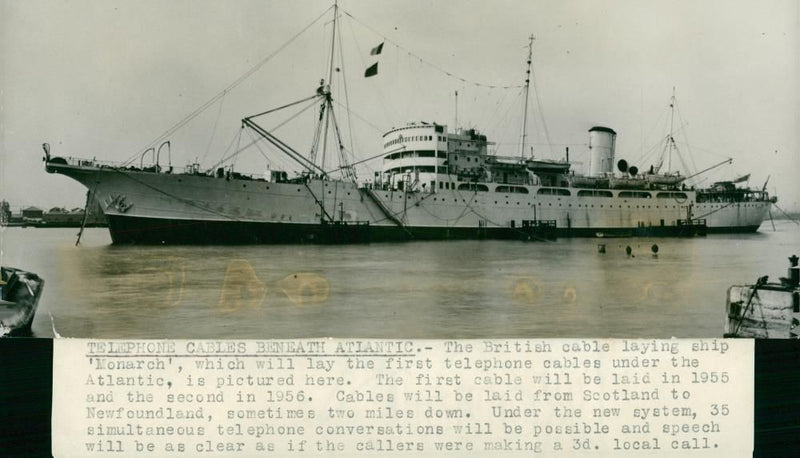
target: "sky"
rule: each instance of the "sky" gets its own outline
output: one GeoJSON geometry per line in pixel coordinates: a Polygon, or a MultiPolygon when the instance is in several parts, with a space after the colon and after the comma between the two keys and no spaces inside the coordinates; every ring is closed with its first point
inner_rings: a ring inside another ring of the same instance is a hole
{"type": "MultiPolygon", "coordinates": [[[[779,196],[778,206],[788,211],[800,211],[800,3],[795,0],[755,1],[605,1],[341,0],[340,41],[333,92],[351,161],[381,153],[383,132],[411,121],[424,121],[480,129],[494,142],[493,153],[518,156],[524,102],[523,89],[529,36],[533,33],[533,87],[529,95],[527,153],[539,158],[562,159],[567,147],[579,173],[587,163],[588,129],[596,125],[611,127],[618,133],[616,156],[645,169],[655,162],[670,123],[669,102],[674,90],[676,101],[673,129],[678,148],[670,164],[685,175],[732,157],[734,163],[697,177],[701,186],[750,173],[749,185],[761,188],[769,176],[767,190],[779,196]],[[377,61],[379,74],[365,80],[363,70],[377,61]],[[384,41],[383,54],[370,57],[369,50],[384,41]]],[[[27,205],[76,207],[84,204],[85,189],[73,180],[44,172],[41,143],[50,142],[52,154],[122,162],[136,157],[152,141],[209,100],[216,101],[183,128],[170,135],[172,165],[179,166],[197,160],[206,168],[252,139],[240,129],[242,118],[312,95],[326,74],[331,31],[331,1],[246,0],[222,1],[0,1],[0,198],[10,201],[14,209],[27,205]],[[212,99],[264,59],[265,65],[219,99],[212,99]],[[310,28],[285,45],[318,17],[310,28]]],[[[284,126],[273,114],[257,120],[304,151],[309,150],[316,108],[312,107],[284,126]]],[[[236,157],[235,170],[261,172],[266,165],[260,151],[252,148],[236,157]]],[[[358,176],[369,178],[380,162],[365,163],[358,176]]],[[[270,168],[294,165],[270,153],[270,168]]],[[[335,167],[331,154],[327,168],[335,167]]]]}

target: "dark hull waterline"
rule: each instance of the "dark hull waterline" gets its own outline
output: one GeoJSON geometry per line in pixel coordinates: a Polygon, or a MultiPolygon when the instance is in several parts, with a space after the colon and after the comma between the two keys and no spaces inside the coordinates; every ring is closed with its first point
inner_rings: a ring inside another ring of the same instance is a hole
{"type": "MultiPolygon", "coordinates": [[[[688,230],[672,226],[635,228],[546,228],[427,227],[374,225],[362,224],[313,224],[257,222],[185,220],[148,218],[108,215],[109,228],[113,244],[283,244],[306,243],[356,243],[422,240],[512,239],[519,240],[539,240],[560,237],[597,237],[599,232],[605,236],[635,236],[672,237],[704,235],[702,230],[688,230]]],[[[707,233],[751,233],[757,231],[758,226],[743,226],[739,227],[707,228],[707,233]]]]}

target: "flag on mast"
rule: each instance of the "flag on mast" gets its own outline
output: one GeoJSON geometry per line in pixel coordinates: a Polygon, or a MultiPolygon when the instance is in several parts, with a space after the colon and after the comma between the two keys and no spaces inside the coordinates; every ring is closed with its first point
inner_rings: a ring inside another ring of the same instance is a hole
{"type": "Polygon", "coordinates": [[[383,46],[384,46],[384,41],[377,46],[371,49],[370,54],[371,55],[377,55],[381,54],[383,46]]]}
{"type": "Polygon", "coordinates": [[[373,64],[373,65],[366,69],[364,76],[365,77],[370,77],[376,75],[378,72],[378,64],[377,62],[373,64]]]}

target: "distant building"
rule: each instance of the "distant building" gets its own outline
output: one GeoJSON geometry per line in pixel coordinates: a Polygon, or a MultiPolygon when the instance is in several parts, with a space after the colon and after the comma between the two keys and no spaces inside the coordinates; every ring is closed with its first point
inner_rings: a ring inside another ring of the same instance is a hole
{"type": "Polygon", "coordinates": [[[53,207],[46,212],[36,206],[30,206],[22,209],[20,213],[12,213],[10,204],[6,200],[0,201],[0,225],[9,226],[63,227],[79,227],[85,224],[86,227],[106,227],[107,223],[101,206],[93,196],[88,201],[88,212],[83,208],[77,207],[70,210],[63,207],[53,207]]]}
{"type": "Polygon", "coordinates": [[[34,206],[30,206],[23,209],[22,214],[23,219],[42,219],[44,214],[43,210],[39,208],[34,206]]]}

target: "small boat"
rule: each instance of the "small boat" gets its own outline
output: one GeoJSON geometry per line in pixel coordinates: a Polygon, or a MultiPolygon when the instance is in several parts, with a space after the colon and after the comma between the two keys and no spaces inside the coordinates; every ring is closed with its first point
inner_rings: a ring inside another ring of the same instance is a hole
{"type": "Polygon", "coordinates": [[[45,281],[36,274],[18,269],[5,267],[0,267],[0,337],[5,336],[27,335],[31,334],[31,326],[45,281]]]}
{"type": "Polygon", "coordinates": [[[797,339],[800,335],[800,287],[800,267],[798,267],[799,256],[792,255],[789,259],[788,277],[781,277],[778,282],[769,282],[769,276],[762,276],[752,285],[734,285],[729,288],[727,293],[724,337],[797,339]]]}
{"type": "Polygon", "coordinates": [[[610,187],[614,189],[643,189],[646,183],[646,179],[635,177],[625,177],[621,178],[610,178],[610,187]]]}
{"type": "Polygon", "coordinates": [[[676,174],[671,175],[663,174],[648,174],[644,176],[644,178],[648,184],[654,185],[675,186],[677,185],[687,178],[676,174]]]}

